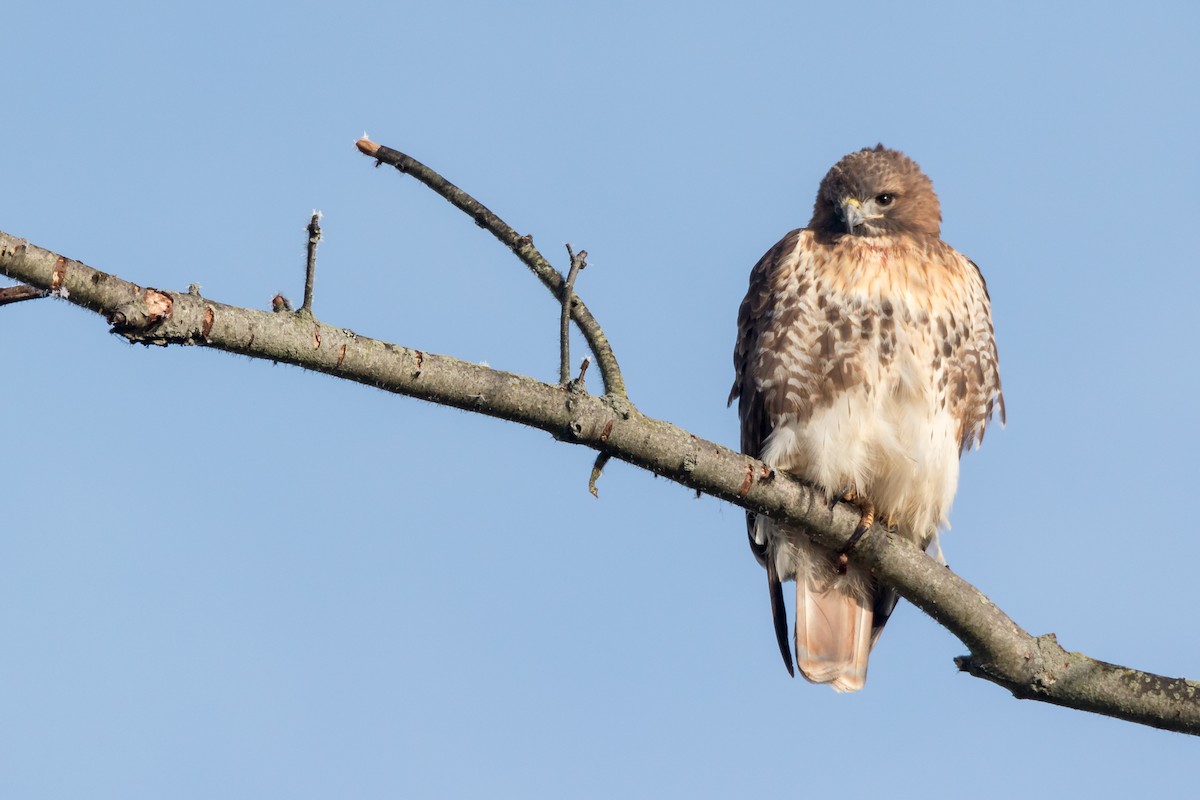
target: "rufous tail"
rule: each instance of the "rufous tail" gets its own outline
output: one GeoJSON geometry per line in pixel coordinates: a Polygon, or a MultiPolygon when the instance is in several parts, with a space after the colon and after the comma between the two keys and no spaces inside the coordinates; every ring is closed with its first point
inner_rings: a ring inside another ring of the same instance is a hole
{"type": "Polygon", "coordinates": [[[796,576],[796,616],[795,629],[796,663],[804,678],[815,683],[827,683],[840,692],[854,692],[863,688],[866,678],[869,654],[872,646],[873,602],[868,591],[863,591],[858,581],[811,576],[796,576]]]}

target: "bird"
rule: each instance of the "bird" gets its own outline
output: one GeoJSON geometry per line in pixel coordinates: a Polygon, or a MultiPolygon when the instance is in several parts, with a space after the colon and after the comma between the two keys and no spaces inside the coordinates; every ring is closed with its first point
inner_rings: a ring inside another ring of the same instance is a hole
{"type": "MultiPolygon", "coordinates": [[[[961,454],[979,444],[996,411],[1003,426],[1005,413],[989,294],[978,266],[941,240],[941,207],[931,181],[911,157],[881,144],[844,155],[821,180],[809,225],[787,233],[751,269],[748,290],[738,312],[731,405],[737,399],[742,452],[821,491],[831,504],[847,500],[861,513],[851,544],[878,520],[897,535],[941,558],[937,532],[945,526],[958,483],[961,454]]],[[[795,580],[795,665],[805,679],[852,693],[865,685],[869,655],[897,602],[897,593],[845,557],[811,542],[802,529],[747,511],[747,531],[753,555],[766,569],[776,641],[789,673],[794,676],[782,582],[795,580]]]]}

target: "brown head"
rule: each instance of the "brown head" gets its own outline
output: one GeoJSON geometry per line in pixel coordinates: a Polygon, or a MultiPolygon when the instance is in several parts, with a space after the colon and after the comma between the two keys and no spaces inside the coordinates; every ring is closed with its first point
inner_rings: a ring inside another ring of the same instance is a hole
{"type": "Polygon", "coordinates": [[[939,236],[941,219],[940,204],[929,179],[915,162],[901,152],[888,149],[881,144],[847,155],[831,168],[821,183],[809,229],[825,235],[849,234],[861,236],[874,236],[906,233],[939,236]]]}

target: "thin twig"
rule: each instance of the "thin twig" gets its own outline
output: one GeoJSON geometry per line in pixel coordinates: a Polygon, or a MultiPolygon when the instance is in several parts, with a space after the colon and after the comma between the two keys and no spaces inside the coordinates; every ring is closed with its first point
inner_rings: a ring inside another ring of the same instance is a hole
{"type": "Polygon", "coordinates": [[[573,288],[579,271],[586,267],[587,250],[581,250],[578,255],[574,253],[572,246],[568,243],[566,249],[569,255],[570,265],[562,297],[560,321],[560,383],[565,386],[570,381],[570,345],[569,341],[571,308],[574,295],[573,288]]]}
{"type": "Polygon", "coordinates": [[[301,311],[311,314],[312,310],[313,294],[315,278],[316,252],[318,244],[321,238],[321,230],[319,224],[321,212],[314,210],[309,224],[307,228],[308,235],[307,248],[306,273],[304,296],[301,311]]]}
{"type": "Polygon", "coordinates": [[[18,285],[16,286],[6,287],[0,288],[0,306],[23,301],[45,297],[47,293],[40,289],[25,285],[18,285]]]}
{"type": "Polygon", "coordinates": [[[597,482],[611,457],[608,453],[600,453],[595,459],[588,482],[588,489],[592,496],[598,498],[598,493],[597,482]]]}
{"type": "MultiPolygon", "coordinates": [[[[531,236],[522,236],[480,202],[419,161],[401,152],[375,143],[364,137],[355,144],[360,152],[416,178],[469,216],[515,253],[558,300],[562,299],[565,283],[560,273],[550,265],[533,244],[531,236]]],[[[616,358],[604,332],[583,301],[577,297],[572,307],[572,316],[597,360],[606,393],[623,399],[627,397],[625,384],[616,358]]]]}

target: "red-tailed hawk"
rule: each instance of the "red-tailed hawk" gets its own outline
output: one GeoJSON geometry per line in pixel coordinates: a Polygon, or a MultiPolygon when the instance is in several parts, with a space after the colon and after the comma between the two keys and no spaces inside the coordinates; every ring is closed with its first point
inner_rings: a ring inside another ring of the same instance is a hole
{"type": "MultiPolygon", "coordinates": [[[[877,517],[922,548],[928,548],[945,522],[957,486],[960,454],[981,441],[994,409],[1005,419],[988,293],[977,265],[940,240],[941,207],[930,181],[907,155],[879,146],[846,155],[822,180],[809,226],[791,232],[765,254],[751,272],[748,292],[740,307],[734,361],[736,375],[729,402],[739,397],[742,451],[823,490],[832,502],[846,498],[863,513],[858,535],[877,517]]],[[[795,661],[805,679],[854,692],[865,684],[868,655],[897,601],[896,593],[853,564],[839,572],[837,554],[815,545],[800,531],[751,514],[746,515],[751,548],[767,571],[776,636],[789,673],[792,667],[781,581],[796,580],[795,661]]]]}

